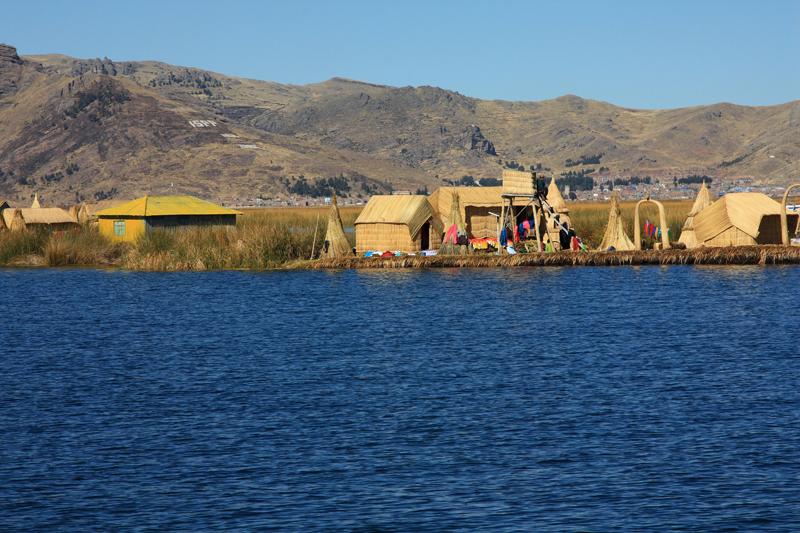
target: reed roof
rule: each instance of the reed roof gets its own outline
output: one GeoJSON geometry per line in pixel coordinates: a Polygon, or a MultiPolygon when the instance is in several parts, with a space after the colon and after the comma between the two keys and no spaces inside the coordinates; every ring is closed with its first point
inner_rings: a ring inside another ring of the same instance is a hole
{"type": "Polygon", "coordinates": [[[696,216],[698,214],[705,208],[709,206],[712,202],[711,201],[710,194],[705,182],[703,182],[694,202],[688,217],[696,216]]]}
{"type": "Polygon", "coordinates": [[[240,215],[240,212],[188,195],[177,195],[173,196],[145,196],[119,205],[96,212],[97,217],[139,217],[172,216],[213,215],[240,215]]]}
{"type": "Polygon", "coordinates": [[[547,194],[547,203],[558,213],[568,213],[569,210],[565,201],[557,185],[554,176],[549,183],[547,194]]]}
{"type": "Polygon", "coordinates": [[[68,212],[60,208],[8,208],[2,210],[2,216],[7,227],[11,227],[15,211],[19,211],[26,224],[26,225],[37,224],[62,224],[77,223],[76,219],[71,216],[68,212]]]}
{"type": "Polygon", "coordinates": [[[762,218],[769,215],[780,215],[780,203],[761,193],[729,193],[699,212],[693,219],[693,224],[697,239],[701,243],[713,238],[729,228],[735,227],[755,240],[758,236],[762,218]]]}
{"type": "Polygon", "coordinates": [[[458,194],[460,212],[462,219],[466,219],[466,209],[469,207],[495,207],[499,209],[503,205],[503,200],[501,196],[503,188],[499,187],[441,187],[435,190],[428,198],[430,203],[434,210],[439,216],[446,227],[452,224],[451,215],[453,199],[453,193],[458,194]]]}
{"type": "Polygon", "coordinates": [[[373,195],[356,220],[354,225],[371,224],[398,224],[408,226],[411,236],[415,236],[426,222],[434,216],[434,211],[426,196],[416,195],[373,195]]]}

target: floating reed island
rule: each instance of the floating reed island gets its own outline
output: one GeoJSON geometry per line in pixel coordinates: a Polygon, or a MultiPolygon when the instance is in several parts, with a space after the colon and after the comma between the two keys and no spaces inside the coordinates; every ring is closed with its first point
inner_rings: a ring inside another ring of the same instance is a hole
{"type": "Polygon", "coordinates": [[[799,215],[787,212],[788,188],[781,203],[757,193],[730,193],[713,202],[704,185],[693,202],[661,202],[648,198],[622,205],[614,195],[609,203],[566,203],[554,180],[547,186],[532,173],[505,171],[502,187],[442,187],[429,196],[403,194],[372,197],[365,208],[339,208],[334,194],[329,208],[235,211],[189,196],[145,197],[92,214],[84,205],[66,210],[42,207],[38,196],[30,207],[12,207],[0,200],[0,266],[94,266],[153,271],[384,268],[448,268],[552,266],[687,265],[759,265],[800,263],[800,241],[789,238],[797,234],[799,215]]]}
{"type": "Polygon", "coordinates": [[[765,245],[761,246],[741,246],[717,248],[618,251],[606,252],[589,251],[585,252],[528,253],[512,255],[456,255],[377,257],[356,257],[328,258],[312,261],[296,261],[284,266],[289,269],[386,269],[409,268],[493,268],[550,266],[554,267],[575,266],[684,265],[763,265],[800,264],[800,246],[765,245]]]}

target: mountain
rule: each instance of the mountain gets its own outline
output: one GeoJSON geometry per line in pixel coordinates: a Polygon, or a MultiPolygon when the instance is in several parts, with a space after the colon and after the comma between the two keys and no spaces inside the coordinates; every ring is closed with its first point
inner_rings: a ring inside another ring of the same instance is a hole
{"type": "Polygon", "coordinates": [[[186,192],[232,204],[253,203],[256,199],[321,194],[334,186],[346,198],[397,189],[435,188],[446,179],[498,177],[503,164],[539,164],[554,173],[604,167],[613,175],[647,175],[666,177],[702,172],[721,178],[743,176],[780,183],[800,169],[800,101],[762,108],[723,104],[671,110],[634,110],[572,96],[537,102],[482,100],[434,87],[391,87],[335,78],[322,83],[301,86],[231,77],[208,71],[159,63],[77,59],[61,55],[19,56],[13,47],[0,44],[0,196],[24,202],[37,190],[50,203],[120,199],[149,193],[186,192]]]}

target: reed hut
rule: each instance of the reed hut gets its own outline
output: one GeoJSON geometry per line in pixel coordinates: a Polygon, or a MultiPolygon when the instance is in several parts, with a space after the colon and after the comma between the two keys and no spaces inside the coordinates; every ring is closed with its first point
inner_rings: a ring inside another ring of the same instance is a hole
{"type": "Polygon", "coordinates": [[[694,219],[700,212],[711,204],[710,194],[705,182],[703,182],[692,207],[683,226],[679,240],[679,242],[684,244],[689,249],[697,247],[698,243],[694,228],[694,219]]]}
{"type": "Polygon", "coordinates": [[[39,200],[38,193],[35,193],[33,201],[30,208],[37,209],[41,208],[41,205],[39,200]]]}
{"type": "Polygon", "coordinates": [[[414,195],[379,195],[371,197],[367,204],[355,221],[356,249],[359,254],[368,251],[388,251],[415,252],[427,249],[438,249],[441,240],[442,228],[436,219],[434,211],[426,196],[414,195]]]}
{"type": "Polygon", "coordinates": [[[11,208],[3,211],[5,222],[10,231],[15,232],[25,231],[27,229],[25,221],[22,215],[21,209],[15,208],[11,208]],[[5,216],[7,212],[10,214],[10,218],[6,218],[5,216]]]}
{"type": "Polygon", "coordinates": [[[440,187],[429,196],[429,200],[436,214],[439,224],[444,228],[448,228],[452,223],[452,202],[454,193],[458,195],[460,216],[464,223],[467,234],[470,238],[479,238],[496,237],[497,233],[498,218],[503,204],[502,195],[502,187],[440,187]]]}
{"type": "Polygon", "coordinates": [[[601,244],[598,250],[601,251],[615,250],[620,251],[627,251],[634,250],[635,246],[633,242],[626,233],[623,225],[617,192],[612,194],[608,222],[601,244]]]}
{"type": "Polygon", "coordinates": [[[351,256],[353,255],[351,246],[345,234],[338,206],[336,195],[334,194],[332,198],[332,204],[328,214],[328,219],[326,232],[321,257],[330,258],[335,258],[351,256]]]}
{"type": "MultiPolygon", "coordinates": [[[[728,193],[701,211],[693,218],[693,226],[698,246],[718,247],[762,244],[782,244],[781,221],[781,204],[761,193],[728,193]]],[[[788,223],[795,228],[798,222],[798,214],[788,215],[788,223]]]]}
{"type": "Polygon", "coordinates": [[[558,214],[561,222],[571,225],[571,220],[569,216],[569,209],[556,183],[555,177],[553,177],[550,182],[547,192],[547,202],[553,209],[555,214],[558,214]]]}
{"type": "Polygon", "coordinates": [[[460,206],[459,193],[454,191],[451,194],[451,209],[448,216],[449,226],[444,226],[444,237],[441,245],[439,249],[439,254],[454,255],[459,255],[465,253],[467,249],[467,233],[466,226],[462,218],[460,206]],[[465,239],[465,242],[459,242],[460,239],[465,239]]]}
{"type": "Polygon", "coordinates": [[[543,232],[543,240],[545,246],[548,242],[555,251],[561,249],[559,236],[561,229],[561,225],[565,224],[571,228],[571,220],[569,214],[569,210],[553,176],[547,190],[547,203],[553,209],[552,213],[545,211],[545,228],[543,232]]]}
{"type": "Polygon", "coordinates": [[[99,211],[97,215],[101,234],[118,241],[133,241],[148,231],[158,228],[173,229],[209,226],[236,226],[236,217],[242,213],[187,195],[180,196],[146,196],[114,207],[99,211]]]}
{"type": "Polygon", "coordinates": [[[2,211],[9,208],[9,204],[5,201],[0,199],[0,231],[7,229],[9,229],[6,224],[3,216],[2,215],[2,211]]]}
{"type": "Polygon", "coordinates": [[[87,206],[85,203],[82,203],[78,211],[77,218],[79,224],[83,225],[88,224],[91,220],[91,215],[87,206]]]}
{"type": "Polygon", "coordinates": [[[76,227],[78,222],[65,210],[58,208],[41,208],[7,208],[2,210],[2,216],[5,226],[13,231],[18,231],[28,228],[44,228],[48,230],[62,231],[76,227]]]}

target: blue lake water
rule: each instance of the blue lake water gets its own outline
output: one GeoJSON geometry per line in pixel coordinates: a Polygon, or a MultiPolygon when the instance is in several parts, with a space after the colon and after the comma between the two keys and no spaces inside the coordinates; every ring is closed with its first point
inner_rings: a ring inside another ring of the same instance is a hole
{"type": "Polygon", "coordinates": [[[0,331],[0,530],[187,530],[240,529],[416,531],[425,530],[700,530],[798,530],[800,526],[800,357],[798,353],[799,267],[621,267],[553,269],[158,274],[84,270],[0,270],[0,294],[4,303],[0,331]]]}

